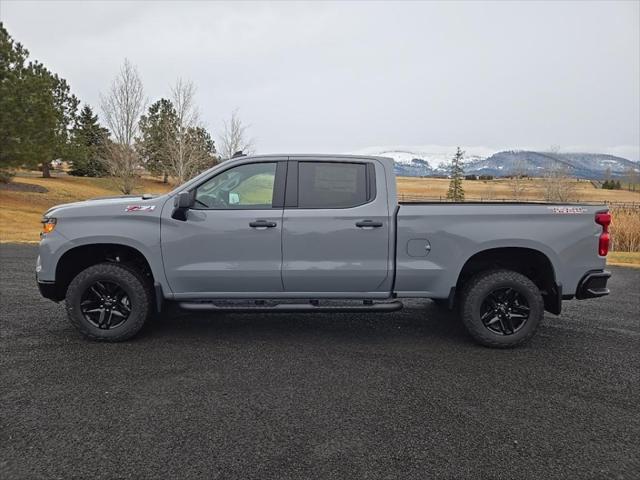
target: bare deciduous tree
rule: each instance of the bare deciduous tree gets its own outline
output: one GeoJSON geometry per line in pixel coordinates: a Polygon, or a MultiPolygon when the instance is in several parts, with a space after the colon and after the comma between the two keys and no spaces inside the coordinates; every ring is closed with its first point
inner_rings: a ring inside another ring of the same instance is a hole
{"type": "Polygon", "coordinates": [[[177,121],[175,126],[167,133],[168,165],[170,173],[178,183],[182,183],[215,163],[213,143],[200,122],[198,109],[195,103],[195,97],[196,89],[192,82],[186,82],[179,78],[171,89],[171,100],[175,109],[177,121]]]}
{"type": "Polygon", "coordinates": [[[138,183],[139,173],[139,159],[138,155],[132,146],[108,141],[105,147],[105,158],[108,169],[118,188],[123,194],[128,195],[132,193],[138,183]]]}
{"type": "Polygon", "coordinates": [[[496,194],[494,184],[495,183],[491,180],[487,180],[483,181],[485,184],[483,197],[484,195],[488,200],[492,200],[496,198],[496,194]]]}
{"type": "Polygon", "coordinates": [[[560,164],[553,164],[548,167],[545,176],[545,197],[547,201],[558,202],[567,202],[573,197],[576,185],[576,181],[570,177],[568,167],[560,164]]]}
{"type": "Polygon", "coordinates": [[[527,189],[527,172],[526,165],[524,161],[520,159],[516,163],[509,179],[509,184],[514,199],[519,200],[523,197],[527,189]]]}
{"type": "Polygon", "coordinates": [[[106,149],[106,160],[111,174],[116,180],[121,191],[125,194],[130,194],[134,189],[138,175],[139,159],[133,145],[138,129],[138,121],[145,108],[145,102],[143,86],[136,68],[129,60],[125,59],[118,75],[112,83],[108,92],[100,97],[101,108],[106,122],[113,136],[113,141],[109,143],[106,149]]]}
{"type": "Polygon", "coordinates": [[[625,171],[625,181],[627,184],[627,190],[635,192],[640,182],[640,173],[638,170],[631,167],[628,167],[625,171]]]}
{"type": "Polygon", "coordinates": [[[238,152],[249,154],[253,152],[253,141],[247,135],[247,126],[243,124],[238,114],[238,110],[234,110],[229,121],[224,123],[224,127],[222,135],[220,139],[220,149],[221,159],[226,160],[231,158],[238,152]]]}

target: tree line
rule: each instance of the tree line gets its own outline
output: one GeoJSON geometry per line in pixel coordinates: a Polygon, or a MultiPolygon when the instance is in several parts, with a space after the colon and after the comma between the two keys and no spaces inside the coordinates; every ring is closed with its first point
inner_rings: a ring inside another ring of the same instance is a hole
{"type": "Polygon", "coordinates": [[[81,176],[110,176],[116,180],[119,188],[125,195],[132,192],[142,172],[146,171],[163,179],[182,183],[222,160],[230,158],[239,151],[251,151],[253,147],[237,111],[232,113],[219,135],[220,145],[219,152],[211,134],[202,122],[196,100],[196,86],[191,82],[178,78],[171,87],[168,95],[148,105],[142,81],[136,67],[126,59],[108,89],[100,95],[100,111],[104,126],[90,105],[84,104],[80,109],[80,100],[72,93],[68,82],[35,60],[29,60],[29,50],[12,38],[0,21],[0,180],[9,181],[15,168],[40,169],[44,177],[50,177],[50,163],[58,159],[70,162],[69,174],[81,176]]]}
{"type": "Polygon", "coordinates": [[[622,189],[622,185],[620,180],[606,179],[603,183],[601,188],[603,189],[614,190],[620,190],[622,189]]]}

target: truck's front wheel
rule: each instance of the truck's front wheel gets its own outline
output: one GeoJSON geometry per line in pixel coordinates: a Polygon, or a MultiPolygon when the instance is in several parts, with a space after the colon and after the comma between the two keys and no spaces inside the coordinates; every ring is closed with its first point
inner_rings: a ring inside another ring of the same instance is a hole
{"type": "Polygon", "coordinates": [[[131,338],[142,328],[151,310],[153,294],[148,281],[135,270],[117,263],[102,263],[89,267],[78,274],[69,285],[66,296],[66,310],[71,323],[86,337],[93,340],[116,342],[131,338]]]}
{"type": "Polygon", "coordinates": [[[473,338],[482,345],[497,348],[508,348],[520,345],[529,340],[533,335],[544,314],[544,303],[538,287],[527,277],[519,273],[508,270],[495,270],[474,276],[466,285],[463,291],[461,310],[462,321],[473,338]]]}

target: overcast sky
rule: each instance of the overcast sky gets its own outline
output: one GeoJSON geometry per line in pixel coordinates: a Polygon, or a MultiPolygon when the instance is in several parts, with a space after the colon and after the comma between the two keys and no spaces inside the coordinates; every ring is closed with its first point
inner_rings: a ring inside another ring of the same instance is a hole
{"type": "Polygon", "coordinates": [[[95,107],[126,56],[138,67],[150,102],[168,94],[170,84],[179,76],[193,81],[198,89],[198,102],[206,125],[216,137],[224,120],[236,107],[251,130],[258,152],[346,152],[377,145],[420,145],[431,144],[496,147],[579,148],[620,153],[638,161],[640,153],[640,2],[455,2],[254,3],[158,2],[37,2],[0,0],[0,15],[11,35],[29,49],[33,57],[67,79],[77,97],[95,107]]]}

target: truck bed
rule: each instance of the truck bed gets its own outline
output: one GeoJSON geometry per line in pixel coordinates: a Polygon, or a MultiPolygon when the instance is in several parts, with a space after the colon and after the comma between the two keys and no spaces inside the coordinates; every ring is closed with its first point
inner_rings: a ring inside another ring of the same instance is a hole
{"type": "Polygon", "coordinates": [[[505,248],[537,251],[545,254],[555,267],[557,284],[562,286],[563,294],[567,296],[573,295],[580,280],[587,271],[603,269],[606,263],[605,258],[598,255],[598,239],[602,229],[594,220],[596,212],[608,210],[605,205],[515,202],[468,202],[460,203],[446,202],[400,202],[397,213],[396,230],[396,276],[395,289],[400,296],[416,295],[419,290],[434,298],[446,298],[467,261],[477,252],[505,248]]]}

